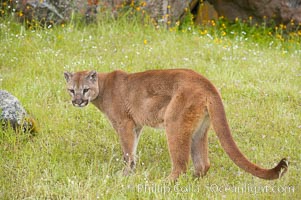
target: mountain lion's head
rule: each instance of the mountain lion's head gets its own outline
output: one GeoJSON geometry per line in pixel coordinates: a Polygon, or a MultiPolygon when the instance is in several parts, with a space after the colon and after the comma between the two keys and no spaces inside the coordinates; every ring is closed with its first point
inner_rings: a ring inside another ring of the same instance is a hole
{"type": "Polygon", "coordinates": [[[97,98],[98,94],[99,94],[98,79],[97,72],[95,71],[83,71],[74,73],[68,72],[64,72],[64,74],[67,84],[67,89],[72,98],[72,104],[77,107],[83,107],[87,105],[91,101],[92,101],[97,98]]]}

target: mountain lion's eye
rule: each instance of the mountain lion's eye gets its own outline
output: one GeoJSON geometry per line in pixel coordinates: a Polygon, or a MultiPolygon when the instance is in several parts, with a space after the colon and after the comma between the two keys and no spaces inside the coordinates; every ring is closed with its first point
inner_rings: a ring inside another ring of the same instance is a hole
{"type": "Polygon", "coordinates": [[[89,90],[89,88],[87,88],[83,90],[83,92],[84,94],[88,92],[89,90]]]}
{"type": "Polygon", "coordinates": [[[73,94],[75,93],[74,89],[69,89],[69,92],[73,94]]]}

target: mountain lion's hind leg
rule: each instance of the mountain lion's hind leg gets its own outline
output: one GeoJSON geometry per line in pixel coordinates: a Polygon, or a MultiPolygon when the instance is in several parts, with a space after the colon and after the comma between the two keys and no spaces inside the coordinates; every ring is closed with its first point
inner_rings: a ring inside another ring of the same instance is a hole
{"type": "Polygon", "coordinates": [[[208,156],[208,130],[210,126],[210,120],[208,114],[206,114],[202,121],[200,125],[196,130],[192,137],[191,154],[191,155],[195,170],[194,174],[196,177],[205,176],[210,167],[210,164],[208,156]]]}
{"type": "MultiPolygon", "coordinates": [[[[174,181],[179,177],[181,173],[185,173],[188,166],[191,149],[192,141],[192,137],[195,131],[200,125],[200,119],[204,118],[204,108],[202,100],[200,102],[200,96],[184,91],[187,93],[180,93],[173,98],[167,108],[165,118],[165,125],[169,151],[172,162],[172,171],[168,178],[170,180],[174,181]]],[[[199,155],[203,154],[203,151],[200,152],[194,151],[195,155],[199,154],[199,155]]],[[[194,142],[193,146],[198,146],[198,142],[194,142]]],[[[202,166],[202,162],[199,162],[198,166],[202,166]]],[[[195,158],[196,161],[201,161],[196,158],[195,158]]]]}
{"type": "Polygon", "coordinates": [[[186,172],[189,160],[189,156],[190,150],[191,140],[190,133],[184,131],[180,128],[175,125],[179,123],[172,123],[166,127],[166,131],[168,144],[169,151],[172,162],[172,171],[168,178],[168,180],[175,181],[180,175],[181,174],[186,172]]]}

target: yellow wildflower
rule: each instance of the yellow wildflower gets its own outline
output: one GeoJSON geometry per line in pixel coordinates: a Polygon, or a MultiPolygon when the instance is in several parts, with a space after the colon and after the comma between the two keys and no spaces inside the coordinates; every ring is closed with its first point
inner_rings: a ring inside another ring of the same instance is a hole
{"type": "Polygon", "coordinates": [[[202,31],[200,31],[201,36],[202,35],[205,35],[209,32],[206,30],[202,31]]]}
{"type": "Polygon", "coordinates": [[[284,40],[282,36],[283,35],[277,34],[276,37],[277,38],[281,40],[282,42],[284,40]]]}
{"type": "Polygon", "coordinates": [[[144,1],[144,2],[141,3],[141,6],[144,7],[148,4],[144,1]]]}
{"type": "Polygon", "coordinates": [[[280,29],[284,30],[283,29],[284,25],[282,24],[279,25],[280,29]]]}

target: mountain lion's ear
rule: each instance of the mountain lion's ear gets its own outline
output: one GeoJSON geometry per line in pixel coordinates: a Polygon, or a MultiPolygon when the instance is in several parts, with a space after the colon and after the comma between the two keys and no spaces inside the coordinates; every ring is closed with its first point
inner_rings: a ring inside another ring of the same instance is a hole
{"type": "Polygon", "coordinates": [[[69,72],[64,72],[64,76],[67,82],[70,82],[68,81],[72,78],[73,74],[69,72]]]}
{"type": "Polygon", "coordinates": [[[97,72],[93,70],[94,71],[90,71],[87,77],[87,79],[88,79],[93,82],[95,82],[97,79],[97,72]]]}

